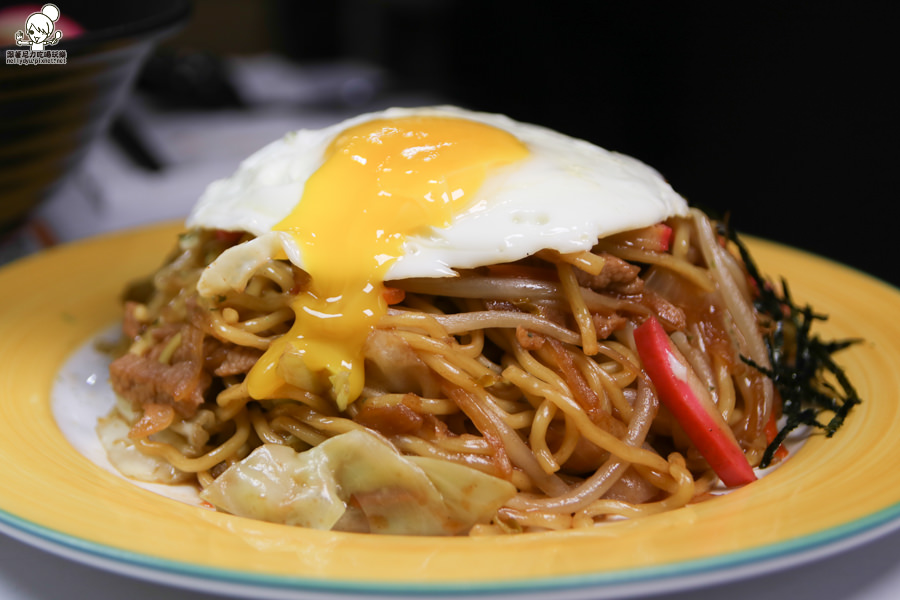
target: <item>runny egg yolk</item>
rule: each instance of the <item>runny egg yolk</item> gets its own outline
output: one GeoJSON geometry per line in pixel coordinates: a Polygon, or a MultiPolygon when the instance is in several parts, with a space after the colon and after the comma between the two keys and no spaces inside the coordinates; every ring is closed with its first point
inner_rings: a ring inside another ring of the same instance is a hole
{"type": "Polygon", "coordinates": [[[291,302],[296,318],[290,331],[276,340],[250,372],[247,382],[250,396],[259,399],[284,397],[285,383],[331,397],[342,410],[361,393],[364,380],[363,349],[366,338],[386,309],[383,279],[390,265],[402,256],[405,236],[449,225],[453,216],[468,205],[490,170],[522,159],[529,153],[524,144],[508,132],[478,122],[449,117],[419,116],[371,121],[346,129],[327,148],[322,166],[307,180],[300,202],[274,229],[289,233],[300,248],[305,268],[311,277],[310,285],[291,302]]]}

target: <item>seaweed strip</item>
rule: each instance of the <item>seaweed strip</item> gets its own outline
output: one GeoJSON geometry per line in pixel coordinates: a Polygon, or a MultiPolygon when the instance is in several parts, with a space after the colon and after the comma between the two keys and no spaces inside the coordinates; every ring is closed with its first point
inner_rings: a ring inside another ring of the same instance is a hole
{"type": "Polygon", "coordinates": [[[811,332],[814,322],[827,320],[827,316],[814,312],[810,306],[801,307],[795,304],[786,281],[781,281],[781,294],[761,275],[751,255],[734,230],[720,223],[720,234],[735,244],[750,276],[759,291],[754,306],[770,323],[765,340],[772,368],[767,368],[746,357],[741,358],[748,364],[761,371],[771,379],[782,400],[782,411],[786,421],[765,450],[759,466],[763,468],[769,466],[776,451],[792,431],[803,425],[822,430],[830,438],[841,426],[852,408],[862,401],[843,369],[833,359],[833,354],[861,341],[856,339],[826,341],[811,332]],[[824,411],[832,412],[832,417],[826,422],[820,420],[824,411]]]}

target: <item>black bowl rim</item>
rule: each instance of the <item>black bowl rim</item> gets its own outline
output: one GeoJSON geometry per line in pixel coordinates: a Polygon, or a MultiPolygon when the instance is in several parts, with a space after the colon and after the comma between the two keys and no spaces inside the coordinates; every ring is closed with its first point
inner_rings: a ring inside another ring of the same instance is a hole
{"type": "MultiPolygon", "coordinates": [[[[103,48],[109,43],[122,42],[138,38],[153,38],[166,35],[178,27],[184,24],[191,13],[192,5],[190,0],[168,0],[165,10],[155,12],[143,18],[108,27],[102,29],[89,31],[74,38],[62,41],[60,48],[72,54],[83,54],[90,53],[103,48]]],[[[4,50],[18,47],[13,44],[7,44],[0,48],[4,50]]],[[[163,2],[153,2],[154,6],[163,2]]]]}

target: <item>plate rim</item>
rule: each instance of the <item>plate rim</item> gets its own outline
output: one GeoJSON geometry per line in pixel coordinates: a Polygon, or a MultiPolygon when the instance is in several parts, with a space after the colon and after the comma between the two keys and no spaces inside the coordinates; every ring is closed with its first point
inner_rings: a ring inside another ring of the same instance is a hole
{"type": "Polygon", "coordinates": [[[58,531],[11,514],[0,507],[0,533],[42,550],[89,566],[160,583],[154,576],[165,575],[179,582],[182,587],[208,592],[210,583],[233,596],[234,586],[266,594],[263,598],[281,598],[283,593],[301,593],[354,594],[360,597],[447,597],[516,596],[550,593],[590,593],[592,598],[602,598],[611,592],[622,598],[623,588],[627,596],[640,595],[663,589],[673,592],[788,569],[844,552],[900,530],[900,502],[860,519],[790,540],[712,557],[605,572],[542,576],[518,581],[438,582],[352,581],[317,579],[308,577],[234,571],[221,567],[179,562],[171,559],[120,549],[58,531]]]}

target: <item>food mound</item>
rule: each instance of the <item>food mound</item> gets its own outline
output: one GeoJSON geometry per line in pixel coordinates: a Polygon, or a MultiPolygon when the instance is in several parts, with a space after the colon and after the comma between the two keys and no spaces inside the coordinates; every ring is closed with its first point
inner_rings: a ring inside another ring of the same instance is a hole
{"type": "MultiPolygon", "coordinates": [[[[203,500],[222,512],[284,524],[341,531],[423,535],[485,534],[570,529],[671,510],[755,480],[759,469],[784,459],[783,437],[798,425],[819,423],[783,392],[780,375],[798,355],[795,338],[798,310],[759,275],[736,235],[689,205],[653,170],[638,161],[534,125],[448,106],[370,113],[322,130],[293,132],[246,159],[232,177],[209,185],[165,265],[126,292],[123,331],[128,348],[110,364],[110,381],[119,401],[97,430],[111,460],[124,475],[145,481],[195,483],[203,500]]],[[[817,385],[833,413],[830,434],[857,400],[848,387],[817,385]]],[[[823,376],[818,366],[805,379],[815,382],[823,376]]]]}

